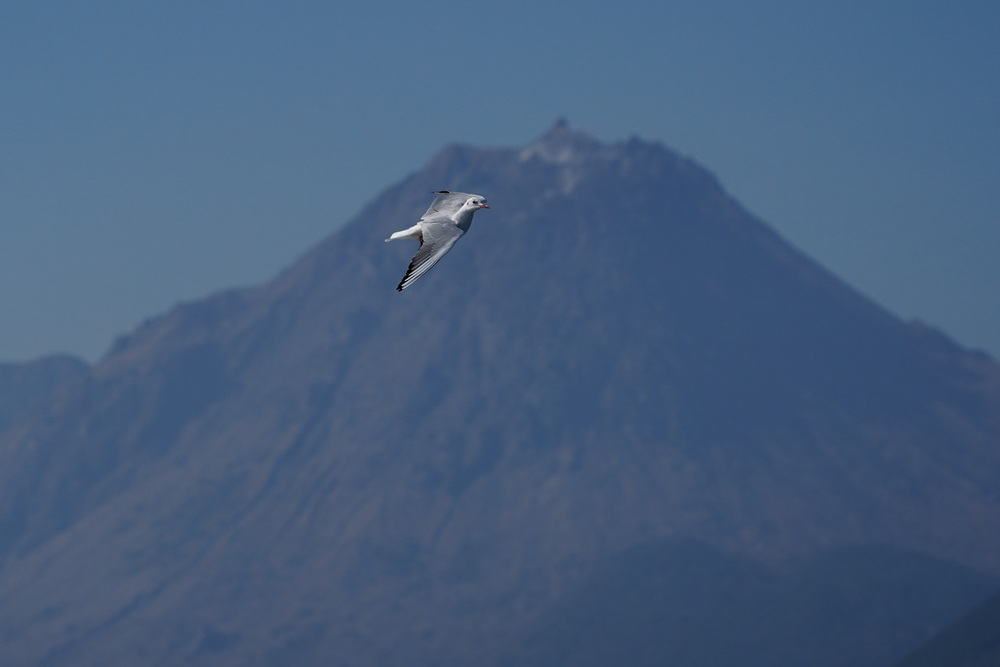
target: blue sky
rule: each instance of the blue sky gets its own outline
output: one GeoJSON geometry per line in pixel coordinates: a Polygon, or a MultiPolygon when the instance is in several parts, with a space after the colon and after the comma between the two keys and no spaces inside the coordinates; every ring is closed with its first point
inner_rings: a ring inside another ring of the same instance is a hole
{"type": "MultiPolygon", "coordinates": [[[[174,304],[229,287],[264,282],[353,215],[386,187],[416,170],[443,145],[524,146],[560,117],[606,141],[636,136],[662,142],[707,166],[739,201],[811,256],[895,313],[940,327],[963,344],[1000,356],[1000,6],[990,1],[744,2],[392,2],[188,2],[10,0],[0,5],[0,313],[0,360],[22,360],[67,351],[95,361],[117,336],[174,304]]],[[[400,221],[373,221],[384,233],[400,221]]]]}

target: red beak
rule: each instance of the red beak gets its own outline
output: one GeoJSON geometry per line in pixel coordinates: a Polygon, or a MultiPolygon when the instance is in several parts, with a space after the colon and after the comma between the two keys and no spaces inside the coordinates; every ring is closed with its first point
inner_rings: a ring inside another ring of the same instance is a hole
{"type": "Polygon", "coordinates": [[[482,204],[481,203],[480,208],[484,208],[486,209],[491,208],[486,204],[482,204]]]}

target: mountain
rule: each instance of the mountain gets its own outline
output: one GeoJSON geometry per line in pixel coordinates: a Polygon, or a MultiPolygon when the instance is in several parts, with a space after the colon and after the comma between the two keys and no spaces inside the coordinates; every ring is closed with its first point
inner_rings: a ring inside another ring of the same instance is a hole
{"type": "Polygon", "coordinates": [[[1000,365],[922,324],[902,322],[805,257],[741,207],[704,168],[658,144],[633,139],[608,145],[559,122],[539,140],[521,149],[448,146],[269,283],[179,305],[126,335],[86,375],[54,391],[0,434],[0,660],[10,665],[464,665],[468,664],[889,665],[998,588],[1000,555],[1000,365]],[[394,291],[416,245],[382,243],[388,233],[414,221],[441,188],[482,193],[492,206],[436,268],[404,293],[394,291]]]}

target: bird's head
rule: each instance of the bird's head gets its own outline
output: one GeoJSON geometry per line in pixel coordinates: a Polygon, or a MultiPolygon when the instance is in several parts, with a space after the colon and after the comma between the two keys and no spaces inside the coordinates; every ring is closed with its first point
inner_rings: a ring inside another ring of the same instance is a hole
{"type": "Polygon", "coordinates": [[[471,195],[464,204],[464,208],[471,210],[486,209],[490,208],[485,197],[478,195],[471,195]]]}

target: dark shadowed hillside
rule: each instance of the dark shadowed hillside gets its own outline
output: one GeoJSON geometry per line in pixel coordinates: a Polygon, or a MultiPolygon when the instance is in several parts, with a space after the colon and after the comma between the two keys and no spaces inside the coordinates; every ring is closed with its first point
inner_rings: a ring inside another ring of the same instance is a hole
{"type": "Polygon", "coordinates": [[[932,639],[899,662],[895,667],[994,667],[1000,663],[1000,594],[994,596],[936,635],[932,639]]]}
{"type": "Polygon", "coordinates": [[[728,557],[701,545],[674,540],[647,543],[609,559],[552,610],[544,613],[518,664],[575,666],[620,664],[651,667],[667,664],[700,665],[766,665],[770,667],[827,667],[866,664],[889,665],[897,646],[939,622],[943,609],[955,608],[957,599],[975,597],[982,589],[982,578],[926,557],[885,548],[841,548],[790,560],[783,568],[769,569],[743,559],[728,557]]]}
{"type": "Polygon", "coordinates": [[[923,325],[901,322],[806,258],[740,207],[703,168],[659,145],[636,140],[608,145],[561,124],[524,150],[448,147],[271,282],[179,306],[127,336],[81,380],[49,397],[8,428],[0,440],[0,653],[6,665],[465,665],[469,664],[888,665],[996,589],[1000,562],[1000,366],[923,325]],[[415,221],[441,188],[483,193],[493,208],[478,214],[470,232],[436,268],[403,294],[394,290],[416,245],[382,244],[387,234],[415,221]]]}

